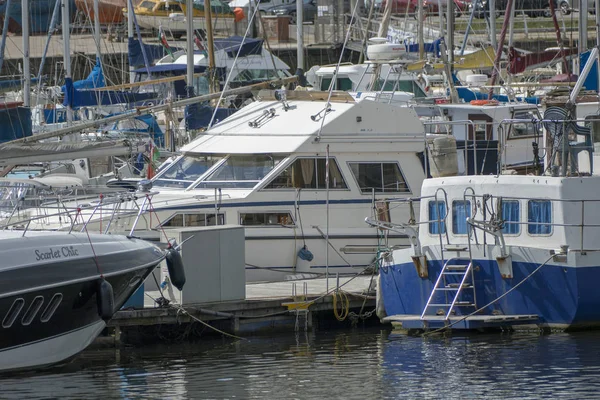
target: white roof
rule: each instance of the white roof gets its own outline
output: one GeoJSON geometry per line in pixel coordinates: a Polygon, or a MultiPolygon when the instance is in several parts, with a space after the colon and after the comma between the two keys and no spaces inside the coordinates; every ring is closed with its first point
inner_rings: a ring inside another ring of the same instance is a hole
{"type": "MultiPolygon", "coordinates": [[[[363,140],[383,137],[397,139],[405,138],[423,140],[424,129],[414,110],[375,102],[364,102],[356,103],[351,97],[344,93],[349,102],[332,102],[324,120],[326,101],[288,100],[289,110],[285,111],[283,102],[274,100],[262,100],[250,104],[215,126],[187,145],[182,148],[182,152],[234,154],[247,153],[292,153],[305,144],[313,143],[320,129],[322,137],[350,138],[363,140]],[[255,122],[258,126],[249,126],[255,122]]],[[[304,97],[315,96],[309,92],[304,97]]]]}

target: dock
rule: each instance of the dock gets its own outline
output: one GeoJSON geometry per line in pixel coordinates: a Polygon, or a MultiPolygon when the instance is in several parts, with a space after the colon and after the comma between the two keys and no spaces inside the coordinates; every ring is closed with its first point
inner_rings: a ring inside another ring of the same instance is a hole
{"type": "Polygon", "coordinates": [[[357,275],[339,278],[339,291],[336,291],[337,282],[336,277],[265,283],[251,283],[246,285],[246,298],[243,300],[181,305],[173,303],[159,307],[155,300],[161,297],[158,291],[145,292],[144,309],[124,309],[116,313],[108,325],[108,334],[97,339],[96,345],[115,346],[127,344],[143,344],[152,342],[192,340],[207,335],[220,335],[240,337],[271,334],[283,332],[293,332],[346,327],[361,324],[378,324],[379,320],[375,314],[375,278],[370,275],[357,275]]]}

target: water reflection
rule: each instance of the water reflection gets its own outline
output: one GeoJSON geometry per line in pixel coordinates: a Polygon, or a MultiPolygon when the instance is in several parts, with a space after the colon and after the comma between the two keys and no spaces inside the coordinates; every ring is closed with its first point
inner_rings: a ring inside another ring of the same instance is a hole
{"type": "Polygon", "coordinates": [[[2,399],[21,398],[98,398],[226,399],[411,398],[545,398],[549,397],[576,398],[595,396],[600,388],[600,365],[597,361],[600,348],[600,333],[556,334],[542,336],[531,334],[454,336],[450,337],[409,337],[380,330],[356,330],[351,332],[321,332],[270,338],[252,338],[246,341],[206,340],[198,343],[134,349],[87,351],[67,365],[40,372],[1,377],[2,399]]]}

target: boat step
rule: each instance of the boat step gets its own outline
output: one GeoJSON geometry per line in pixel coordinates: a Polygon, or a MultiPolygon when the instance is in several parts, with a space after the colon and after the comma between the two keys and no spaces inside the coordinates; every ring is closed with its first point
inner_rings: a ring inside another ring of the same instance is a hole
{"type": "MultiPolygon", "coordinates": [[[[455,291],[459,290],[459,284],[456,284],[456,286],[450,286],[442,288],[438,288],[437,290],[444,291],[455,291]]],[[[473,287],[470,285],[465,285],[467,284],[463,285],[462,289],[470,289],[473,287]]]]}
{"type": "Polygon", "coordinates": [[[444,272],[444,275],[459,275],[464,276],[465,274],[464,270],[463,272],[444,272]]]}

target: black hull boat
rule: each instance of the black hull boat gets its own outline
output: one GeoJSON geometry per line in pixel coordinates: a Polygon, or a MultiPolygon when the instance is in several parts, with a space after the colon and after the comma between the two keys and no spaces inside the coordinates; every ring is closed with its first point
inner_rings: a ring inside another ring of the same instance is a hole
{"type": "Polygon", "coordinates": [[[38,367],[61,362],[73,356],[87,347],[106,326],[106,322],[140,286],[144,280],[165,257],[165,253],[154,245],[138,239],[117,235],[57,232],[40,232],[0,231],[0,372],[38,367]],[[108,282],[112,288],[112,293],[105,291],[108,282]]]}

